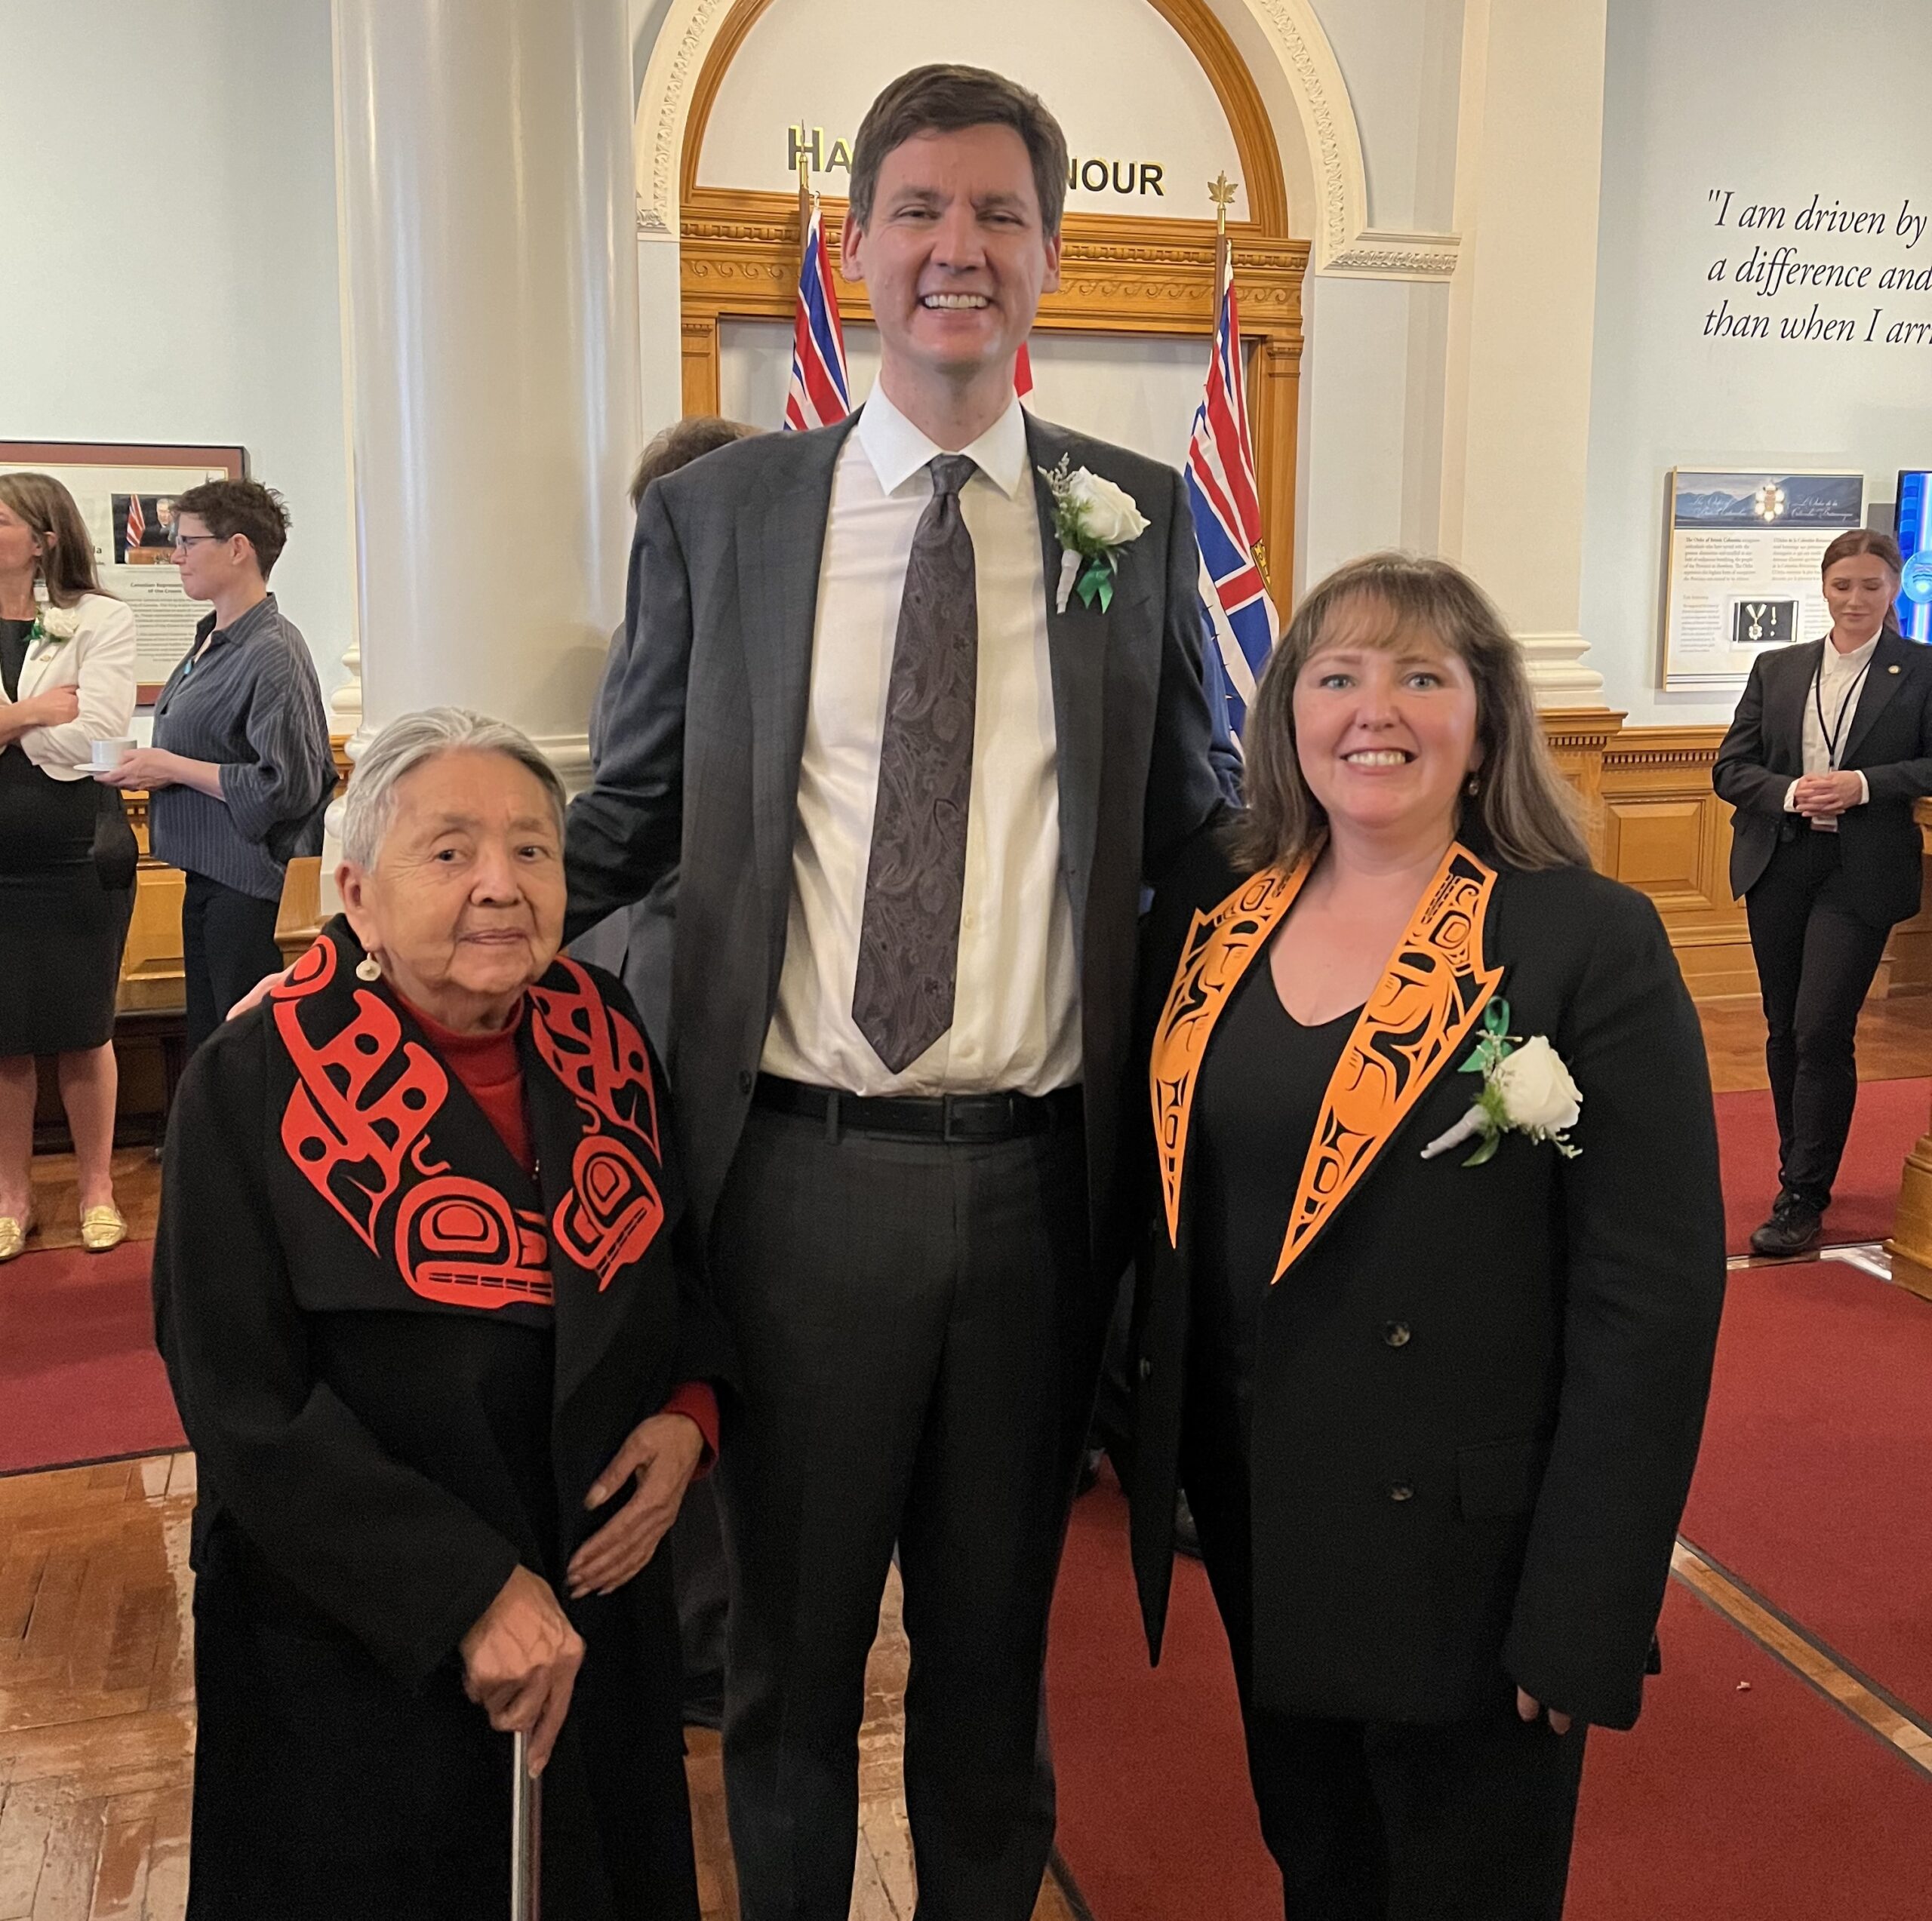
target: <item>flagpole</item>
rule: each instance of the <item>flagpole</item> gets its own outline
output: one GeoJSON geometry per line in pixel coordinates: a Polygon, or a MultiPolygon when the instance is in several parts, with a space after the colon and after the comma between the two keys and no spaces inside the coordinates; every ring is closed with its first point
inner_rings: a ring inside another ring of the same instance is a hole
{"type": "Polygon", "coordinates": [[[801,142],[798,162],[799,215],[798,266],[795,280],[802,278],[810,232],[812,193],[809,152],[801,142]]]}
{"type": "MultiPolygon", "coordinates": [[[[1232,247],[1228,230],[1228,214],[1238,188],[1238,183],[1229,181],[1223,169],[1208,186],[1208,192],[1216,211],[1216,250],[1214,327],[1218,333],[1222,312],[1232,280],[1232,247]]],[[[1252,557],[1265,589],[1272,595],[1272,585],[1265,542],[1257,538],[1252,544],[1252,557]]]]}

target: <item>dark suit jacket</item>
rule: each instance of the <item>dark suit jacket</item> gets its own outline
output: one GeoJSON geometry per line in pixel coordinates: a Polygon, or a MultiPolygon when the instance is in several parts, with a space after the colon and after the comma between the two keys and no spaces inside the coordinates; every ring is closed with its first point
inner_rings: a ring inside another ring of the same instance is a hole
{"type": "MultiPolygon", "coordinates": [[[[857,417],[835,428],[736,442],[654,484],[641,503],[626,602],[630,641],[605,720],[595,782],[571,807],[567,839],[572,933],[648,895],[676,878],[667,1051],[695,1209],[708,1225],[743,1128],[776,1001],[784,949],[821,555],[836,460],[857,417]]],[[[1029,416],[1028,452],[1036,471],[1066,455],[1133,494],[1150,526],[1122,552],[1111,609],[1053,606],[1061,564],[1047,489],[1035,472],[1057,747],[1062,882],[1071,904],[1080,982],[1091,1228],[1097,1257],[1118,1273],[1130,1245],[1118,1199],[1121,1125],[1127,1090],[1140,892],[1223,807],[1209,758],[1210,724],[1201,684],[1197,556],[1183,487],[1170,468],[1029,416]]]]}
{"type": "MultiPolygon", "coordinates": [[[[1464,1114],[1479,1083],[1460,1072],[1475,1033],[1444,1048],[1366,1170],[1267,1293],[1257,1326],[1251,1443],[1255,1697],[1264,1708],[1340,1718],[1441,1722],[1467,1717],[1494,1697],[1499,1665],[1541,1701],[1605,1726],[1631,1724],[1700,1434],[1726,1271],[1713,1111],[1699,1025],[1656,911],[1643,896],[1581,868],[1533,873],[1500,868],[1478,942],[1482,965],[1469,1007],[1503,996],[1516,1036],[1548,1035],[1583,1092],[1576,1159],[1512,1133],[1484,1166],[1466,1168],[1467,1147],[1425,1162],[1420,1150],[1464,1114]]],[[[1192,1290],[1226,1282],[1193,1271],[1186,1130],[1178,1142],[1178,1234],[1161,1211],[1139,1278],[1137,1434],[1132,1487],[1134,1562],[1151,1648],[1158,1659],[1170,1579],[1174,1500],[1183,1421],[1213,1412],[1186,1406],[1192,1290]]],[[[1150,1034],[1183,945],[1239,882],[1217,848],[1191,854],[1150,917],[1142,1028],[1150,1034]]],[[[1407,1031],[1376,1050],[1383,1061],[1424,1053],[1407,1031]]]]}
{"type": "MultiPolygon", "coordinates": [[[[1866,917],[1875,925],[1889,926],[1917,912],[1921,889],[1921,839],[1912,815],[1915,801],[1932,791],[1932,650],[1888,629],[1879,638],[1847,733],[1840,766],[1865,773],[1872,798],[1839,818],[1841,859],[1866,917]]],[[[1803,770],[1801,729],[1826,641],[1777,649],[1757,659],[1715,765],[1715,791],[1734,807],[1730,878],[1734,896],[1744,896],[1763,874],[1780,838],[1811,831],[1804,817],[1784,810],[1785,795],[1803,770]]]]}

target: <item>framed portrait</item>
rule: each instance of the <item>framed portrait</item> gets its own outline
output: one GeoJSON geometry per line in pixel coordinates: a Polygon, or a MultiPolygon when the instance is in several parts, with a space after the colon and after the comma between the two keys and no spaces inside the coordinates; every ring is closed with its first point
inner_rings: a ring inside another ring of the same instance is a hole
{"type": "Polygon", "coordinates": [[[18,441],[0,441],[0,470],[45,472],[60,481],[73,496],[91,539],[101,586],[128,604],[136,616],[138,702],[149,705],[189,645],[205,607],[183,594],[172,552],[175,503],[180,493],[207,481],[247,477],[246,450],[238,447],[18,441]]]}

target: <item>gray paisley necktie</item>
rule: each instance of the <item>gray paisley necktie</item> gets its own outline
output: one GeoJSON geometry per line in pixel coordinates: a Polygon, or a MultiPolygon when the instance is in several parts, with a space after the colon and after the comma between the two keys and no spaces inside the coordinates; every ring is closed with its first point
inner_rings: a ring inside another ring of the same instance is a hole
{"type": "Polygon", "coordinates": [[[966,455],[940,455],[929,463],[934,491],[915,533],[905,580],[891,670],[853,1002],[854,1021],[887,1068],[900,1073],[948,1030],[952,1022],[967,841],[977,690],[977,610],[973,544],[960,507],[959,492],[977,469],[966,455]]]}

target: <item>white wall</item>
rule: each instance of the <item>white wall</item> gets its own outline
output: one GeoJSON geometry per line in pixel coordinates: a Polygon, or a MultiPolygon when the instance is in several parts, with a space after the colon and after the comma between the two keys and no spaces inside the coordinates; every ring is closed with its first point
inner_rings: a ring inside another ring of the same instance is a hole
{"type": "MultiPolygon", "coordinates": [[[[1434,552],[1439,537],[1445,344],[1448,319],[1448,287],[1416,282],[1311,277],[1306,281],[1296,579],[1304,590],[1336,567],[1368,551],[1392,547],[1434,552]]],[[[1438,232],[1452,228],[1464,0],[1312,0],[1348,88],[1362,141],[1371,226],[1385,230],[1438,232]]]]}
{"type": "Polygon", "coordinates": [[[309,639],[325,692],[338,684],[354,616],[337,281],[329,0],[183,0],[155,14],[115,0],[7,0],[0,11],[0,71],[9,76],[12,107],[0,117],[0,177],[9,188],[0,235],[0,281],[8,290],[0,333],[0,438],[241,444],[254,474],[283,493],[294,526],[272,583],[285,609],[309,639]]]}
{"type": "Polygon", "coordinates": [[[1791,231],[1757,236],[1713,226],[1709,189],[1733,190],[1733,216],[1745,201],[1787,204],[1793,218],[1814,195],[1896,214],[1907,194],[1916,210],[1932,214],[1932,176],[1924,161],[1921,72],[1927,0],[1847,0],[1823,14],[1808,0],[1757,0],[1748,12],[1727,0],[1611,0],[1583,627],[1611,706],[1628,709],[1632,724],[1685,724],[1727,719],[1732,702],[1657,691],[1666,474],[1672,466],[1828,467],[1867,473],[1867,504],[1892,500],[1897,468],[1932,463],[1932,346],[1705,340],[1705,316],[1718,300],[1779,318],[1820,306],[1866,321],[1878,304],[1893,318],[1932,319],[1932,294],[1826,293],[1768,300],[1706,276],[1721,255],[1734,270],[1757,238],[1796,245],[1808,259],[1932,266],[1932,229],[1909,254],[1894,238],[1842,239],[1791,231]]]}

